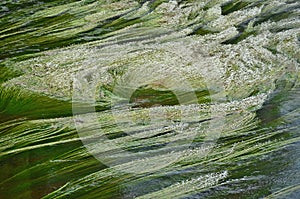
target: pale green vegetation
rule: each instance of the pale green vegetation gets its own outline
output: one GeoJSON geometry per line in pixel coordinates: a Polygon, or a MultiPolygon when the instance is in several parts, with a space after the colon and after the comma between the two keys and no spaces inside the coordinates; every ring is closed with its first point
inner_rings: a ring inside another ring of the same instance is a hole
{"type": "Polygon", "coordinates": [[[279,196],[286,197],[293,193],[299,193],[299,153],[300,134],[299,124],[300,110],[299,102],[300,22],[300,5],[298,1],[288,0],[270,0],[262,1],[252,0],[150,1],[76,0],[25,1],[1,1],[0,6],[0,183],[0,198],[171,198],[203,197],[208,198],[254,198],[279,196]],[[130,112],[119,109],[120,102],[129,102],[130,112]]]}

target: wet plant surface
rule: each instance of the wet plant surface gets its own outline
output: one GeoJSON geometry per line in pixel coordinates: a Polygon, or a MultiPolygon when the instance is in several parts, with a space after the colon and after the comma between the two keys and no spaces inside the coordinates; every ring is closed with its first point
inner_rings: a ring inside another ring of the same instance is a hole
{"type": "Polygon", "coordinates": [[[0,199],[23,198],[187,198],[300,198],[300,87],[299,83],[300,39],[300,2],[291,0],[275,1],[246,0],[184,1],[83,0],[19,1],[5,0],[0,2],[0,199]]]}

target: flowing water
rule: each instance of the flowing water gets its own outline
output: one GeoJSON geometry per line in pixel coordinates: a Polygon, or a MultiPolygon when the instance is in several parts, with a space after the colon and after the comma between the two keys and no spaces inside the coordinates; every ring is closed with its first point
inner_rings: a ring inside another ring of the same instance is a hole
{"type": "Polygon", "coordinates": [[[0,2],[0,188],[0,199],[55,198],[242,198],[300,198],[300,86],[299,82],[300,42],[300,3],[296,0],[201,0],[174,1],[160,0],[143,1],[119,0],[5,0],[0,2]]]}

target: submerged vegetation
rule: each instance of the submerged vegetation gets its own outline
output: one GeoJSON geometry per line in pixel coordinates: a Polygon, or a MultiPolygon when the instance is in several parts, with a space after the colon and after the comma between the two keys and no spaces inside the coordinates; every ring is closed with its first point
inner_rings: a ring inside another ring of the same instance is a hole
{"type": "Polygon", "coordinates": [[[44,0],[16,1],[5,0],[0,2],[0,182],[0,198],[211,198],[300,198],[300,125],[300,87],[299,83],[300,43],[300,2],[291,0],[202,0],[174,1],[160,0],[144,1],[124,0],[120,1],[108,0],[44,0]]]}

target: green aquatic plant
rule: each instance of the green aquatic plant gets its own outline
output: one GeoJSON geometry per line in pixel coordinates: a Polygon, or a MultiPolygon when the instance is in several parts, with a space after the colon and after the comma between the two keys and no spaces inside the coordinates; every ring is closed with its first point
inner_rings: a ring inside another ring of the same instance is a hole
{"type": "Polygon", "coordinates": [[[299,195],[299,115],[299,68],[300,54],[299,41],[300,35],[299,2],[291,0],[275,1],[244,0],[178,1],[91,0],[11,1],[7,0],[0,3],[0,190],[0,198],[184,198],[239,198],[290,197],[299,195]]]}

